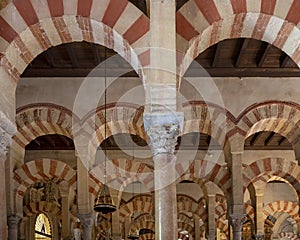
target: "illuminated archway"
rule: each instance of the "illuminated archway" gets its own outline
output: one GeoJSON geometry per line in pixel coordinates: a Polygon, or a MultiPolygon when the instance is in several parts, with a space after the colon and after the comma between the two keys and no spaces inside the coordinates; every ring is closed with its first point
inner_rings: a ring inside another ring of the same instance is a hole
{"type": "Polygon", "coordinates": [[[35,240],[51,240],[52,238],[52,233],[50,221],[48,217],[44,214],[42,213],[38,215],[35,222],[35,240]]]}

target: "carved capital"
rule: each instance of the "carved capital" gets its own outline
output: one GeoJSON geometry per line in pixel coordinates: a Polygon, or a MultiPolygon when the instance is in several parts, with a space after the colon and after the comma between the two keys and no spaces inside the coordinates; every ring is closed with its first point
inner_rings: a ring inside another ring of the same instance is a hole
{"type": "Polygon", "coordinates": [[[21,219],[21,217],[16,215],[11,215],[7,217],[8,228],[10,229],[15,228],[17,228],[19,223],[21,219]]]}
{"type": "Polygon", "coordinates": [[[148,129],[147,133],[149,137],[149,143],[151,147],[154,156],[155,155],[164,153],[169,154],[174,154],[176,143],[177,145],[177,137],[179,134],[179,125],[173,124],[168,124],[170,125],[164,124],[166,125],[158,125],[150,126],[148,129]]]}
{"type": "Polygon", "coordinates": [[[229,220],[234,232],[241,232],[242,230],[242,226],[246,219],[246,215],[244,214],[231,214],[229,220]]]}
{"type": "Polygon", "coordinates": [[[264,235],[262,234],[256,234],[253,236],[255,240],[263,240],[264,239],[264,235]]]}
{"type": "Polygon", "coordinates": [[[80,220],[80,224],[81,222],[82,227],[87,229],[92,228],[94,221],[94,219],[91,214],[79,214],[78,217],[80,220]]]}
{"type": "Polygon", "coordinates": [[[4,160],[6,159],[7,149],[8,147],[11,143],[11,138],[16,132],[16,128],[14,124],[7,118],[3,112],[0,112],[0,158],[4,160]]]}

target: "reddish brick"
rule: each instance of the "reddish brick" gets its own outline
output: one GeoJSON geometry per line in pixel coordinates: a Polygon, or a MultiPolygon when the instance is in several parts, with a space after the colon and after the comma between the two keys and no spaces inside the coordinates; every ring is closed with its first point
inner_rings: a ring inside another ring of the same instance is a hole
{"type": "Polygon", "coordinates": [[[78,0],[77,11],[77,15],[80,16],[86,17],[90,16],[91,7],[93,2],[93,0],[78,0]]]}
{"type": "Polygon", "coordinates": [[[260,14],[255,26],[254,31],[252,35],[252,36],[254,39],[261,40],[265,32],[265,30],[270,20],[271,16],[269,15],[260,14]]]}
{"type": "Polygon", "coordinates": [[[211,24],[214,22],[221,20],[220,14],[219,13],[217,9],[213,0],[205,0],[207,1],[199,0],[195,0],[195,2],[199,9],[202,13],[204,17],[205,17],[209,24],[211,24]]]}
{"type": "Polygon", "coordinates": [[[241,14],[237,14],[235,17],[234,23],[232,27],[231,34],[231,38],[238,38],[240,37],[244,26],[244,22],[246,15],[247,14],[243,13],[241,14]]]}
{"type": "Polygon", "coordinates": [[[127,40],[129,44],[133,44],[135,42],[147,33],[149,30],[150,25],[149,20],[145,15],[141,15],[128,29],[124,34],[123,37],[127,40]]]}
{"type": "Polygon", "coordinates": [[[108,5],[102,20],[103,23],[113,28],[116,23],[128,4],[128,0],[121,0],[117,1],[111,0],[109,4],[108,5]]]}
{"type": "Polygon", "coordinates": [[[190,40],[200,34],[194,29],[194,28],[188,20],[179,12],[177,12],[176,17],[176,32],[181,36],[188,41],[190,41],[190,40]]]}
{"type": "Polygon", "coordinates": [[[235,14],[242,13],[246,13],[247,11],[247,7],[246,0],[231,0],[232,7],[233,11],[235,14]]]}
{"type": "Polygon", "coordinates": [[[299,15],[300,9],[300,1],[298,0],[294,0],[286,17],[286,20],[295,24],[296,26],[299,23],[300,19],[300,13],[299,15]]]}
{"type": "Polygon", "coordinates": [[[5,21],[6,20],[1,17],[3,16],[0,16],[0,36],[8,42],[10,43],[11,42],[18,36],[18,33],[5,21]]]}
{"type": "Polygon", "coordinates": [[[273,15],[276,3],[276,0],[262,0],[261,3],[261,12],[266,14],[273,15]]]}
{"type": "Polygon", "coordinates": [[[64,15],[64,11],[63,0],[47,0],[51,16],[53,17],[57,17],[62,16],[64,15]]]}
{"type": "Polygon", "coordinates": [[[39,20],[33,7],[30,0],[13,0],[13,2],[17,9],[20,14],[28,26],[30,26],[36,24],[39,20]]]}

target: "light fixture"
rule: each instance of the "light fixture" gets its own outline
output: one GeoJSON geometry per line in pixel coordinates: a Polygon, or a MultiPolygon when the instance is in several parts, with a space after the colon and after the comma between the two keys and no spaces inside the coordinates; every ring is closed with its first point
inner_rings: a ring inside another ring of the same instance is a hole
{"type": "Polygon", "coordinates": [[[106,111],[107,105],[107,91],[106,66],[106,57],[107,59],[106,52],[106,47],[105,49],[105,56],[104,69],[104,73],[105,87],[104,94],[105,100],[104,98],[105,109],[104,107],[105,130],[104,137],[105,135],[104,150],[104,183],[101,188],[99,192],[95,201],[94,210],[97,212],[101,212],[102,214],[106,214],[111,213],[116,211],[116,206],[114,205],[107,186],[107,171],[106,167],[107,157],[107,151],[106,153],[107,147],[107,143],[106,139],[107,135],[107,115],[106,111]]]}

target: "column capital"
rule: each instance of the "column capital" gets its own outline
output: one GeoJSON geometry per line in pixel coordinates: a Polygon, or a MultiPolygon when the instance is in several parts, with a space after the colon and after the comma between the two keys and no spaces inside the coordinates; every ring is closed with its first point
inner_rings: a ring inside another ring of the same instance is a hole
{"type": "Polygon", "coordinates": [[[13,135],[17,132],[17,130],[14,124],[6,117],[4,113],[0,111],[0,158],[4,160],[6,159],[7,149],[8,147],[11,143],[11,139],[13,135]]]}
{"type": "Polygon", "coordinates": [[[7,217],[8,222],[8,226],[10,227],[13,226],[18,225],[19,221],[20,223],[21,217],[17,215],[11,215],[7,217]]]}
{"type": "Polygon", "coordinates": [[[255,240],[263,240],[264,239],[264,235],[262,234],[256,234],[253,236],[255,240]]]}
{"type": "Polygon", "coordinates": [[[233,231],[236,232],[241,232],[242,230],[242,226],[246,219],[246,215],[244,214],[231,214],[229,217],[230,224],[233,228],[233,231]]]}
{"type": "Polygon", "coordinates": [[[84,229],[85,228],[92,228],[94,222],[94,218],[93,218],[92,214],[78,214],[77,217],[79,218],[80,222],[84,229]]]}
{"type": "Polygon", "coordinates": [[[151,147],[154,156],[158,154],[163,154],[163,153],[171,155],[173,155],[175,151],[175,147],[177,143],[177,138],[179,134],[179,126],[174,124],[170,124],[168,125],[158,125],[149,127],[148,131],[147,132],[149,139],[149,143],[151,147]]]}

